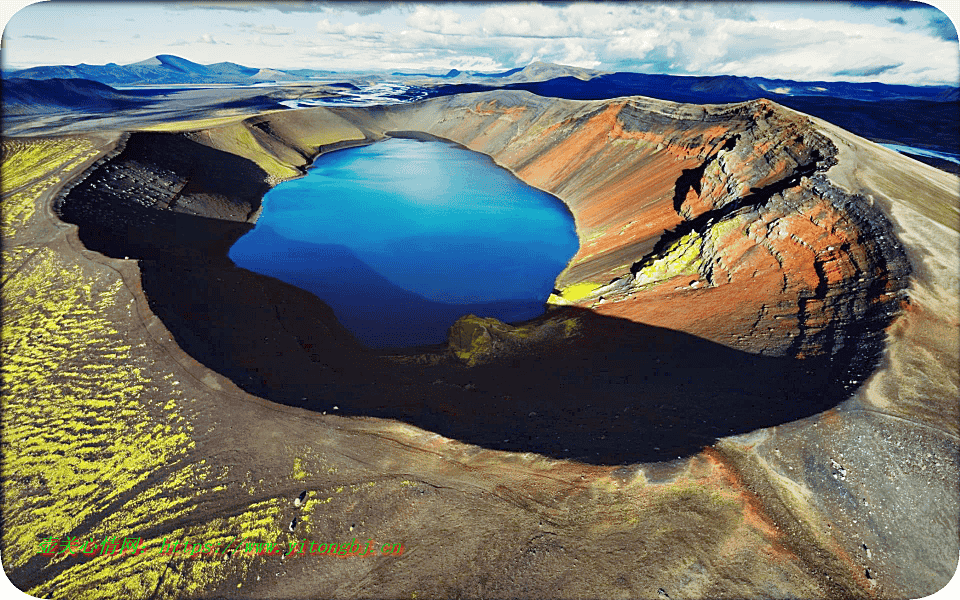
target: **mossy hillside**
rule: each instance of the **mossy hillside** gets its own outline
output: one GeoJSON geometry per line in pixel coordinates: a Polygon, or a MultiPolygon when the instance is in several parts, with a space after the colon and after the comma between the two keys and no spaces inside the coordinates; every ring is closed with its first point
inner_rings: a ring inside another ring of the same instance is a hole
{"type": "Polygon", "coordinates": [[[703,262],[701,255],[703,248],[703,239],[694,230],[672,244],[662,256],[654,259],[637,271],[636,278],[639,285],[661,281],[684,275],[699,275],[699,269],[703,262]]]}
{"type": "Polygon", "coordinates": [[[164,538],[197,540],[225,547],[237,536],[260,540],[275,540],[284,532],[279,499],[268,499],[247,507],[238,515],[210,520],[191,518],[207,498],[227,489],[228,468],[215,469],[194,455],[193,430],[185,410],[194,401],[180,392],[173,373],[152,380],[138,364],[138,353],[107,317],[126,294],[121,281],[70,263],[49,249],[43,248],[3,286],[4,316],[2,343],[2,478],[6,524],[2,535],[4,563],[9,572],[37,559],[38,542],[47,537],[102,541],[109,537],[142,537],[145,552],[92,557],[71,565],[63,555],[39,557],[52,576],[28,592],[36,596],[60,598],[147,597],[156,590],[158,597],[201,596],[232,574],[240,578],[256,557],[240,558],[224,565],[220,560],[180,558],[181,568],[168,570],[169,559],[158,552],[164,538]],[[188,526],[172,525],[184,521],[196,523],[188,526]]]}
{"type": "MultiPolygon", "coordinates": [[[[206,145],[251,160],[267,173],[269,180],[273,183],[300,176],[313,158],[327,147],[336,147],[341,144],[362,142],[368,138],[360,129],[338,116],[324,109],[301,111],[269,111],[259,115],[243,119],[226,117],[216,120],[216,126],[207,126],[186,135],[206,145]]],[[[181,127],[174,124],[165,124],[172,131],[183,131],[181,127]]]]}
{"type": "Polygon", "coordinates": [[[108,505],[136,489],[158,465],[169,464],[192,447],[187,426],[177,414],[177,399],[152,416],[139,399],[153,383],[131,364],[132,347],[103,314],[116,304],[122,283],[118,281],[105,285],[86,275],[81,267],[64,262],[50,249],[42,248],[31,261],[3,286],[4,315],[2,348],[3,454],[4,513],[7,519],[3,537],[5,564],[17,567],[36,553],[36,544],[46,536],[68,535],[108,505]]]}
{"type": "MultiPolygon", "coordinates": [[[[174,373],[151,375],[143,344],[132,341],[114,317],[133,311],[132,298],[115,272],[44,246],[24,245],[3,248],[3,320],[0,353],[2,481],[5,523],[1,546],[8,573],[45,571],[45,581],[29,590],[34,596],[59,598],[128,597],[202,595],[225,576],[220,561],[194,560],[185,568],[164,574],[171,560],[157,551],[164,537],[191,537],[213,543],[241,533],[273,539],[284,529],[273,499],[261,502],[232,517],[212,520],[190,518],[207,499],[227,489],[228,467],[213,468],[195,455],[194,431],[189,414],[196,399],[185,396],[174,373]],[[141,537],[149,551],[71,560],[63,555],[37,556],[38,542],[48,537],[103,541],[108,538],[141,537]],[[184,520],[197,522],[187,527],[173,525],[184,520]]],[[[44,191],[60,182],[63,168],[79,164],[100,152],[87,140],[4,141],[4,172],[19,175],[13,183],[4,178],[5,190],[19,190],[4,197],[4,217],[9,217],[9,200],[30,191],[33,205],[44,191]]],[[[28,222],[32,214],[20,214],[16,222],[28,222]]],[[[231,571],[244,568],[242,562],[234,562],[231,571]]]]}
{"type": "Polygon", "coordinates": [[[494,318],[484,318],[473,315],[468,315],[458,320],[451,328],[449,338],[450,347],[455,356],[471,366],[476,364],[482,357],[493,349],[493,338],[490,330],[505,330],[510,327],[494,318]]]}
{"type": "Polygon", "coordinates": [[[2,238],[8,243],[37,211],[37,202],[44,192],[61,182],[66,173],[56,174],[62,171],[69,171],[71,167],[76,167],[99,152],[90,141],[78,138],[57,138],[29,140],[2,140],[2,166],[0,170],[3,198],[2,223],[2,238]]]}
{"type": "Polygon", "coordinates": [[[266,148],[254,134],[246,123],[237,122],[206,130],[210,146],[252,160],[271,177],[277,180],[288,179],[300,175],[300,170],[296,167],[304,164],[303,158],[287,147],[280,157],[276,148],[266,148]]]}
{"type": "Polygon", "coordinates": [[[313,156],[344,143],[350,144],[364,142],[369,137],[358,126],[332,111],[324,108],[317,108],[271,113],[268,118],[255,117],[246,121],[249,126],[259,128],[277,140],[309,157],[313,156]]]}
{"type": "Polygon", "coordinates": [[[244,581],[251,570],[257,570],[269,557],[243,552],[247,541],[280,543],[284,547],[295,537],[282,530],[283,508],[290,500],[276,497],[251,504],[238,514],[171,530],[145,540],[141,554],[119,554],[87,558],[28,592],[37,596],[57,598],[98,598],[113,597],[136,598],[189,598],[208,597],[227,587],[237,589],[227,581],[244,581]],[[162,554],[163,543],[184,543],[185,550],[174,556],[162,554]],[[205,552],[192,557],[186,546],[200,543],[205,552]]]}
{"type": "Polygon", "coordinates": [[[2,140],[2,192],[5,194],[26,184],[44,178],[49,174],[80,156],[93,150],[90,141],[74,138],[53,138],[49,139],[25,140],[2,140]]]}
{"type": "MultiPolygon", "coordinates": [[[[718,222],[708,229],[707,234],[707,239],[717,252],[722,248],[721,241],[739,228],[745,229],[750,221],[747,217],[740,215],[736,215],[722,220],[718,222]]],[[[747,235],[744,230],[743,235],[747,235]]]]}
{"type": "Polygon", "coordinates": [[[675,277],[687,275],[692,276],[699,276],[699,269],[702,264],[703,239],[696,231],[692,231],[673,243],[662,255],[651,260],[636,272],[636,283],[642,285],[664,281],[675,277]]]}
{"type": "Polygon", "coordinates": [[[240,122],[250,117],[250,114],[226,114],[221,116],[215,116],[206,118],[170,121],[153,124],[135,128],[136,131],[171,132],[186,132],[215,127],[240,122]]]}

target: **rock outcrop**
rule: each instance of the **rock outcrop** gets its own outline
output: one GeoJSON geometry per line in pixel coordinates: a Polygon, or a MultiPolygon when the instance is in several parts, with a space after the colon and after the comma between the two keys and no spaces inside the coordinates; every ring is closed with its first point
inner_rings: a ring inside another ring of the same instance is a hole
{"type": "Polygon", "coordinates": [[[576,305],[588,306],[603,314],[688,332],[720,343],[754,352],[800,356],[841,351],[848,336],[864,342],[871,332],[882,331],[892,312],[898,309],[911,268],[885,217],[864,198],[854,198],[830,183],[822,174],[835,163],[836,147],[802,117],[760,101],[723,108],[677,107],[645,99],[589,103],[565,118],[501,99],[458,109],[465,113],[431,126],[430,131],[491,155],[526,181],[561,197],[575,214],[582,247],[558,281],[559,290],[578,288],[576,305]]]}

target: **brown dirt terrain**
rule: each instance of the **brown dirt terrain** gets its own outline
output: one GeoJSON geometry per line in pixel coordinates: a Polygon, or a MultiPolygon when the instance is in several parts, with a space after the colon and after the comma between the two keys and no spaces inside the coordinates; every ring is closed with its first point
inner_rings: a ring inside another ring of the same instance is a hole
{"type": "Polygon", "coordinates": [[[4,207],[34,206],[4,226],[3,559],[10,580],[36,596],[324,598],[337,597],[711,597],[917,597],[934,592],[950,580],[958,556],[958,179],[767,101],[701,107],[637,98],[579,103],[498,91],[391,107],[281,111],[194,131],[87,134],[64,139],[90,155],[59,166],[45,159],[46,137],[4,140],[4,179],[23,161],[26,182],[4,191],[4,207]],[[552,311],[523,325],[465,316],[452,329],[448,345],[389,352],[363,348],[320,298],[234,266],[225,252],[253,223],[269,185],[297,176],[322,152],[383,139],[390,132],[422,132],[483,152],[524,180],[563,199],[575,217],[582,248],[558,279],[552,311]],[[404,543],[404,555],[363,558],[252,556],[225,550],[237,540],[339,542],[354,539],[404,543]],[[37,555],[37,542],[48,537],[144,537],[144,553],[88,558],[37,555]],[[221,544],[217,556],[162,556],[158,549],[164,538],[221,544]],[[21,195],[55,176],[62,180],[21,195]]]}

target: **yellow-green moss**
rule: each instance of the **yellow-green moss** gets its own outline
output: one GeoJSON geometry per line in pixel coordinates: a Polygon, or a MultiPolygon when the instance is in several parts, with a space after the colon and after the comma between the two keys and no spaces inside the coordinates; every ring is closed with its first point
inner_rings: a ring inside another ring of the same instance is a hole
{"type": "Polygon", "coordinates": [[[719,241],[735,230],[741,227],[745,219],[735,216],[714,224],[707,232],[710,243],[716,248],[719,246],[719,241]]]}
{"type": "Polygon", "coordinates": [[[190,120],[179,120],[153,124],[137,128],[137,130],[142,131],[181,132],[192,131],[234,123],[238,122],[250,117],[250,114],[233,114],[207,118],[190,120]]]}
{"type": "Polygon", "coordinates": [[[487,353],[492,347],[492,339],[488,328],[499,325],[508,327],[496,319],[478,317],[474,315],[468,315],[459,319],[452,328],[450,339],[450,346],[456,356],[471,366],[476,364],[481,355],[487,353]]]}
{"type": "Polygon", "coordinates": [[[46,176],[81,155],[91,155],[92,145],[88,140],[69,138],[45,139],[25,141],[21,140],[3,140],[2,145],[2,192],[5,193],[46,176]]]}
{"type": "Polygon", "coordinates": [[[306,478],[308,474],[303,468],[303,460],[299,457],[295,457],[293,465],[293,473],[292,475],[295,480],[302,480],[306,478]]]}
{"type": "Polygon", "coordinates": [[[663,254],[640,269],[636,275],[637,282],[642,285],[666,280],[680,275],[699,275],[699,269],[703,263],[702,255],[703,239],[695,232],[690,232],[674,243],[663,254]]]}
{"type": "Polygon", "coordinates": [[[561,295],[566,299],[572,301],[576,301],[586,297],[601,286],[598,284],[590,282],[584,282],[572,285],[565,288],[561,291],[561,295]]]}
{"type": "MultiPolygon", "coordinates": [[[[7,569],[16,569],[37,555],[37,543],[48,536],[101,540],[108,538],[142,537],[143,532],[188,515],[200,506],[204,496],[225,492],[229,468],[191,459],[192,429],[182,412],[188,401],[172,373],[152,380],[142,372],[131,344],[109,316],[122,310],[123,283],[112,272],[74,264],[49,248],[4,250],[5,266],[9,258],[21,268],[6,278],[1,292],[4,309],[0,354],[2,467],[0,475],[4,493],[3,555],[7,569]]],[[[171,559],[158,552],[163,535],[143,540],[148,551],[86,558],[27,591],[35,596],[61,598],[146,597],[152,594],[171,559]]],[[[230,519],[196,519],[197,525],[167,532],[169,538],[187,537],[215,543],[243,533],[274,541],[283,530],[278,499],[252,506],[230,519]]],[[[183,559],[186,569],[167,572],[156,597],[197,596],[205,594],[224,578],[227,569],[242,572],[246,563],[183,559]]],[[[53,564],[67,560],[62,553],[49,559],[53,564]]]]}
{"type": "Polygon", "coordinates": [[[7,239],[28,222],[37,210],[37,201],[46,190],[60,183],[61,179],[55,172],[77,166],[98,152],[89,141],[81,139],[60,138],[24,141],[20,140],[3,140],[2,145],[2,169],[0,169],[3,196],[2,225],[2,237],[7,239]]]}
{"type": "Polygon", "coordinates": [[[572,304],[572,303],[565,301],[561,296],[551,293],[548,297],[546,301],[547,304],[558,305],[572,304]]]}
{"type": "Polygon", "coordinates": [[[245,541],[280,542],[284,548],[291,537],[285,532],[282,510],[284,499],[272,498],[252,505],[238,515],[210,520],[145,539],[141,554],[96,556],[82,561],[29,591],[34,596],[64,598],[146,597],[165,598],[199,597],[208,595],[230,575],[243,579],[250,567],[267,559],[243,552],[245,541]],[[193,558],[181,555],[174,557],[160,554],[165,537],[168,542],[204,543],[215,549],[216,555],[193,558]],[[232,546],[234,550],[229,560],[222,560],[223,554],[232,546]],[[174,562],[177,568],[168,568],[174,562]],[[161,573],[163,580],[158,589],[161,573]],[[98,582],[92,587],[89,582],[98,582]]]}
{"type": "MultiPolygon", "coordinates": [[[[98,289],[79,266],[66,264],[49,249],[41,248],[30,263],[4,283],[2,294],[5,309],[1,350],[3,446],[4,527],[3,538],[5,564],[15,568],[35,555],[38,541],[48,536],[68,535],[94,514],[102,526],[110,520],[100,514],[106,507],[142,485],[158,465],[170,463],[193,445],[185,425],[176,424],[177,405],[152,417],[139,398],[153,385],[130,361],[130,346],[105,315],[115,304],[123,282],[118,280],[105,289],[98,289]],[[168,418],[158,418],[165,411],[168,418]]],[[[133,533],[131,527],[144,520],[146,511],[178,510],[178,502],[153,501],[147,509],[139,504],[154,499],[148,487],[129,501],[125,517],[103,535],[133,533]]]]}
{"type": "Polygon", "coordinates": [[[282,180],[300,175],[300,171],[288,164],[283,163],[269,150],[263,147],[257,140],[249,129],[246,123],[238,122],[210,129],[208,132],[214,145],[220,149],[252,160],[256,163],[271,177],[282,180]]]}

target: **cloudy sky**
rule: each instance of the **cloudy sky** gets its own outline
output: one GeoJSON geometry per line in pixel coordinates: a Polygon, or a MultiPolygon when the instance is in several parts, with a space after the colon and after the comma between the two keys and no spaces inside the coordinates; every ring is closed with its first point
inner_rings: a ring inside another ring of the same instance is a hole
{"type": "Polygon", "coordinates": [[[51,64],[129,64],[160,54],[174,54],[202,64],[229,61],[257,67],[444,72],[452,68],[499,72],[537,60],[596,69],[679,74],[726,74],[810,80],[880,81],[885,83],[960,84],[960,52],[956,29],[945,12],[920,2],[498,2],[331,2],[309,1],[248,2],[53,2],[28,5],[12,16],[3,33],[3,64],[6,69],[51,64]]]}

